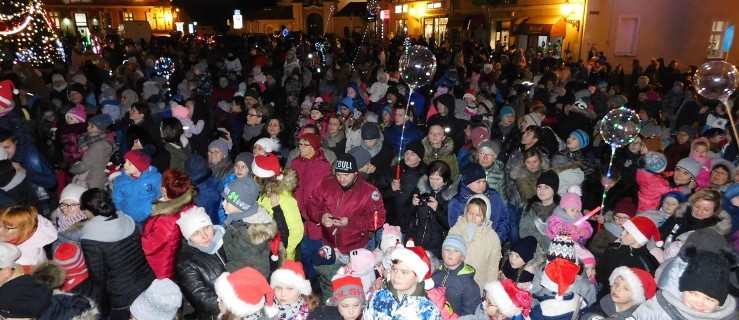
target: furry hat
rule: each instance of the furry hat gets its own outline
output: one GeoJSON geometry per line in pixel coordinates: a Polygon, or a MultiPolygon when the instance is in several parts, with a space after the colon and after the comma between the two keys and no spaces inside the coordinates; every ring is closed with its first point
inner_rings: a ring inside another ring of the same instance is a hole
{"type": "Polygon", "coordinates": [[[613,271],[609,278],[610,285],[613,286],[617,277],[622,277],[629,285],[632,295],[632,299],[633,305],[638,305],[655,296],[657,285],[652,275],[644,270],[636,268],[629,268],[624,266],[620,266],[613,270],[613,271]]]}
{"type": "Polygon", "coordinates": [[[259,271],[250,267],[245,267],[231,273],[225,272],[218,277],[214,283],[215,290],[218,297],[229,311],[238,317],[244,317],[258,313],[264,308],[265,312],[270,319],[277,314],[278,309],[274,304],[274,293],[264,277],[259,271]]]}
{"type": "Polygon", "coordinates": [[[284,264],[278,269],[273,272],[270,279],[270,285],[273,289],[277,286],[280,285],[288,287],[294,287],[303,295],[311,295],[312,290],[310,281],[306,279],[302,263],[290,260],[286,260],[284,264]]]}
{"type": "Polygon", "coordinates": [[[416,275],[418,283],[423,282],[425,291],[434,287],[434,283],[431,277],[431,269],[430,260],[423,247],[411,246],[407,248],[396,248],[391,254],[391,260],[398,260],[403,262],[410,267],[416,275]]]}
{"type": "Polygon", "coordinates": [[[400,243],[402,239],[401,228],[398,226],[393,226],[386,223],[383,226],[382,239],[381,237],[380,250],[384,251],[391,247],[393,247],[400,243]]]}

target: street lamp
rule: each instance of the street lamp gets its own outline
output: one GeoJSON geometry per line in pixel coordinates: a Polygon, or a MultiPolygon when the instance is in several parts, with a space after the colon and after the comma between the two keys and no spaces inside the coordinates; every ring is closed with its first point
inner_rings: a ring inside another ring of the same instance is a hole
{"type": "Polygon", "coordinates": [[[415,20],[420,24],[421,23],[421,19],[424,17],[425,11],[423,8],[423,7],[419,8],[411,8],[409,12],[411,17],[415,20]]]}
{"type": "Polygon", "coordinates": [[[561,10],[564,20],[573,27],[579,32],[580,31],[581,21],[577,19],[567,19],[571,16],[577,16],[577,11],[581,10],[581,4],[571,3],[567,0],[562,6],[561,10]]]}

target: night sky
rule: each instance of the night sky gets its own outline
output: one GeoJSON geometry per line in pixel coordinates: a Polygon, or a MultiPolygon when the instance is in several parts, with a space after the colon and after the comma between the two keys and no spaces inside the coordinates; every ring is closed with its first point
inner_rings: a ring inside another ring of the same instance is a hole
{"type": "Polygon", "coordinates": [[[202,25],[211,25],[217,28],[223,29],[227,29],[226,20],[231,18],[234,9],[241,9],[243,13],[262,9],[265,7],[275,4],[276,0],[172,0],[173,5],[183,9],[192,19],[202,25]]]}

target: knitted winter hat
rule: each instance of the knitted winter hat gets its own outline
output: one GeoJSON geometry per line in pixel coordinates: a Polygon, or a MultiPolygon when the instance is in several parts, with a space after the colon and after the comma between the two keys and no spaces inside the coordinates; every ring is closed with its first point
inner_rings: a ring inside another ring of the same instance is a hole
{"type": "Polygon", "coordinates": [[[68,292],[84,281],[89,277],[88,270],[81,248],[73,242],[63,242],[55,249],[53,256],[54,261],[60,265],[66,271],[66,278],[61,289],[66,292],[68,292]]]}
{"type": "Polygon", "coordinates": [[[442,249],[451,248],[461,253],[466,258],[467,254],[466,242],[462,236],[455,234],[449,234],[444,240],[442,244],[442,249]]]}
{"type": "Polygon", "coordinates": [[[223,154],[228,155],[229,149],[228,143],[224,140],[219,138],[211,142],[208,146],[209,150],[214,148],[217,149],[223,153],[223,154]]]}
{"type": "Polygon", "coordinates": [[[204,227],[209,226],[213,224],[210,218],[203,208],[201,207],[194,206],[181,214],[179,219],[176,222],[179,227],[182,234],[185,239],[189,239],[193,234],[204,227]]]}
{"type": "Polygon", "coordinates": [[[275,177],[280,181],[283,177],[279,161],[275,155],[271,153],[267,153],[266,155],[256,155],[252,163],[251,169],[255,176],[262,178],[266,178],[275,177]]]}
{"type": "Polygon", "coordinates": [[[334,249],[328,245],[323,245],[323,246],[314,251],[310,256],[311,263],[314,265],[330,265],[335,263],[336,258],[334,249]]]}
{"type": "Polygon", "coordinates": [[[541,126],[541,120],[540,116],[534,113],[529,113],[524,116],[524,118],[528,123],[532,125],[541,126]]]}
{"type": "Polygon", "coordinates": [[[594,256],[589,250],[582,246],[578,245],[575,248],[578,259],[582,262],[583,265],[592,264],[594,265],[596,262],[596,260],[594,256]]]}
{"type": "Polygon", "coordinates": [[[649,151],[644,157],[644,167],[647,171],[658,174],[663,172],[665,170],[667,163],[666,157],[662,153],[649,151]]]}
{"type": "Polygon", "coordinates": [[[237,162],[242,162],[247,166],[251,166],[252,163],[254,159],[254,155],[250,152],[243,152],[239,154],[238,154],[234,160],[234,164],[239,163],[237,162]]]}
{"type": "Polygon", "coordinates": [[[183,118],[183,119],[188,117],[190,113],[189,109],[181,105],[177,105],[171,108],[172,116],[178,118],[183,118]]]}
{"type": "Polygon", "coordinates": [[[548,251],[547,260],[550,261],[560,258],[567,259],[574,262],[577,262],[577,257],[575,248],[575,244],[571,236],[568,231],[563,229],[559,233],[551,242],[548,251]]]}
{"type": "Polygon", "coordinates": [[[549,170],[542,173],[537,180],[537,186],[542,184],[546,185],[550,187],[556,192],[559,188],[559,176],[554,171],[550,170],[549,170]]]}
{"type": "Polygon", "coordinates": [[[69,87],[68,92],[77,92],[82,95],[85,95],[87,91],[87,88],[83,84],[75,82],[70,86],[69,87]]]}
{"type": "Polygon", "coordinates": [[[729,245],[725,237],[719,233],[716,229],[710,228],[701,228],[697,230],[689,232],[684,242],[684,246],[692,246],[699,250],[703,250],[718,253],[720,253],[722,248],[728,248],[729,245]]]}
{"type": "Polygon", "coordinates": [[[488,141],[486,141],[481,142],[478,146],[478,151],[480,150],[487,149],[491,150],[497,156],[500,152],[500,148],[499,144],[495,141],[486,140],[488,141]]]}
{"type": "Polygon", "coordinates": [[[664,243],[661,239],[659,230],[653,221],[647,217],[637,216],[626,221],[623,225],[624,230],[628,231],[640,245],[644,245],[649,242],[650,239],[654,239],[658,247],[661,247],[664,243]]]}
{"type": "Polygon", "coordinates": [[[560,208],[565,209],[569,208],[570,209],[574,209],[578,211],[582,211],[582,204],[580,196],[578,194],[569,192],[564,194],[561,198],[560,203],[560,208]]]}
{"type": "Polygon", "coordinates": [[[127,152],[124,156],[125,159],[131,162],[132,165],[140,172],[145,172],[149,168],[151,160],[143,151],[139,150],[132,150],[127,152]]]}
{"type": "Polygon", "coordinates": [[[487,297],[493,300],[498,309],[504,317],[512,318],[522,314],[526,318],[530,310],[532,296],[531,293],[525,291],[517,288],[515,283],[510,279],[506,279],[502,282],[494,280],[486,284],[484,288],[487,297]]]}
{"type": "Polygon", "coordinates": [[[381,137],[381,133],[378,124],[374,122],[366,122],[362,125],[361,130],[361,136],[362,140],[371,140],[378,139],[381,137]]]}
{"type": "Polygon", "coordinates": [[[371,159],[371,154],[364,148],[360,146],[356,146],[351,149],[347,152],[350,154],[354,157],[357,163],[357,168],[361,168],[365,166],[370,163],[371,159]]]}
{"type": "Polygon", "coordinates": [[[411,151],[415,153],[420,159],[423,159],[425,154],[425,148],[420,140],[413,140],[406,145],[404,152],[407,151],[411,151]]]}
{"type": "Polygon", "coordinates": [[[613,271],[609,278],[610,285],[613,286],[617,277],[622,277],[624,281],[629,284],[632,296],[632,301],[634,305],[638,305],[655,296],[657,285],[652,275],[644,270],[636,268],[629,268],[624,266],[620,266],[613,271]]]}
{"type": "Polygon", "coordinates": [[[613,211],[615,213],[613,214],[621,213],[625,214],[632,218],[636,215],[636,210],[637,210],[636,206],[633,202],[633,201],[630,197],[626,197],[619,201],[613,211]]]}
{"type": "Polygon", "coordinates": [[[162,279],[155,279],[148,288],[135,299],[130,308],[131,315],[138,320],[149,320],[174,319],[182,303],[182,294],[178,285],[168,278],[162,279]]]}
{"type": "Polygon", "coordinates": [[[267,153],[270,153],[274,151],[277,147],[275,142],[271,138],[265,137],[266,138],[261,138],[256,141],[254,145],[259,145],[263,148],[264,148],[267,153]]]}
{"type": "Polygon", "coordinates": [[[501,119],[505,116],[510,114],[515,115],[515,112],[513,108],[507,105],[500,109],[499,118],[501,118],[501,119]]]}
{"type": "Polygon", "coordinates": [[[446,93],[439,96],[435,99],[434,104],[438,106],[439,103],[444,105],[449,112],[453,112],[455,105],[455,99],[453,95],[448,93],[446,93]]]}
{"type": "Polygon", "coordinates": [[[4,242],[0,242],[0,268],[5,268],[14,266],[16,261],[20,258],[21,254],[20,250],[14,245],[4,242]]]}
{"type": "Polygon", "coordinates": [[[259,313],[263,307],[268,317],[272,318],[276,315],[278,310],[274,303],[274,293],[264,277],[260,272],[250,267],[245,267],[232,273],[226,272],[222,274],[215,280],[214,285],[218,298],[222,301],[228,310],[238,317],[244,317],[259,313]]]}
{"type": "Polygon", "coordinates": [[[344,276],[332,280],[332,286],[333,290],[332,301],[334,305],[338,305],[342,300],[349,298],[356,298],[360,300],[360,302],[364,302],[365,298],[363,286],[360,278],[352,276],[344,276]]]}
{"type": "Polygon", "coordinates": [[[24,275],[8,281],[0,287],[0,317],[6,318],[38,318],[49,308],[51,301],[52,293],[52,289],[45,285],[38,282],[34,276],[28,275],[24,275]]]}
{"type": "Polygon", "coordinates": [[[86,115],[84,106],[80,104],[78,104],[67,112],[64,116],[75,119],[76,121],[80,123],[84,123],[86,120],[86,115]]]}
{"type": "Polygon", "coordinates": [[[667,198],[673,198],[677,200],[679,204],[681,204],[687,201],[686,197],[681,192],[675,191],[671,191],[666,193],[661,197],[660,206],[660,207],[664,204],[664,200],[667,198]]]}
{"type": "Polygon", "coordinates": [[[393,226],[386,223],[383,226],[382,237],[380,247],[383,252],[388,248],[396,246],[402,239],[401,230],[399,226],[393,226]]]}
{"type": "Polygon", "coordinates": [[[488,130],[482,127],[477,127],[471,131],[471,134],[472,146],[475,147],[479,146],[481,143],[490,139],[490,136],[488,130]]]}
{"type": "Polygon", "coordinates": [[[681,168],[685,170],[689,173],[690,173],[693,178],[696,178],[698,175],[702,166],[701,163],[694,159],[689,157],[687,157],[682,159],[676,164],[676,168],[681,168]]]}
{"type": "Polygon", "coordinates": [[[294,287],[303,295],[311,295],[312,290],[310,281],[306,279],[302,263],[290,260],[286,260],[284,264],[278,269],[272,273],[270,280],[270,285],[273,289],[279,285],[287,287],[294,287]]]}
{"type": "Polygon", "coordinates": [[[511,245],[510,252],[514,252],[518,254],[525,263],[528,263],[534,256],[536,252],[537,248],[538,242],[535,237],[531,236],[527,236],[522,238],[515,242],[511,245]]]}
{"type": "Polygon", "coordinates": [[[575,137],[578,141],[579,145],[579,148],[582,149],[586,147],[590,144],[590,136],[584,131],[580,129],[576,129],[578,130],[573,131],[570,135],[575,137]]]}
{"type": "Polygon", "coordinates": [[[76,184],[68,184],[63,190],[60,196],[59,201],[60,203],[66,200],[72,200],[78,203],[80,202],[81,195],[88,189],[83,186],[76,184]]]}
{"type": "Polygon", "coordinates": [[[434,287],[434,283],[431,277],[431,267],[429,258],[425,251],[422,247],[414,246],[413,247],[403,248],[396,248],[391,254],[391,260],[398,260],[403,262],[413,270],[417,278],[417,282],[424,282],[424,289],[429,290],[434,287]]]}
{"type": "Polygon", "coordinates": [[[487,178],[487,175],[485,171],[482,166],[476,163],[470,163],[465,166],[460,170],[461,180],[464,185],[468,185],[478,180],[487,178]]]}
{"type": "Polygon", "coordinates": [[[350,154],[346,153],[337,157],[334,167],[335,172],[340,173],[356,173],[358,170],[357,164],[355,158],[350,154]]]}
{"type": "Polygon", "coordinates": [[[571,260],[563,258],[558,258],[547,262],[544,268],[544,273],[541,280],[541,285],[548,290],[555,292],[556,296],[555,297],[556,300],[562,300],[563,297],[575,280],[580,271],[580,266],[571,260]]]}
{"type": "Polygon", "coordinates": [[[110,115],[106,114],[100,114],[95,116],[88,121],[88,123],[93,125],[102,131],[106,131],[108,127],[109,126],[113,124],[113,121],[110,115]]]}
{"type": "MultiPolygon", "coordinates": [[[[260,188],[253,179],[237,179],[225,186],[222,196],[225,200],[241,210],[246,211],[254,207],[258,196],[260,192],[260,188]]],[[[257,210],[249,210],[254,212],[255,214],[257,210]]]]}
{"type": "Polygon", "coordinates": [[[729,287],[729,280],[731,271],[730,264],[726,257],[721,254],[702,250],[698,250],[692,247],[687,247],[681,255],[681,258],[687,262],[687,266],[679,279],[679,288],[680,292],[689,291],[697,291],[719,301],[719,305],[723,305],[727,299],[729,287]]]}
{"type": "Polygon", "coordinates": [[[321,139],[317,134],[313,133],[305,133],[299,136],[300,141],[301,140],[306,140],[316,152],[318,150],[321,148],[322,143],[321,139]]]}
{"type": "Polygon", "coordinates": [[[689,137],[691,140],[695,135],[695,129],[692,127],[688,125],[682,125],[678,130],[678,132],[682,132],[686,133],[689,137]]]}
{"type": "Polygon", "coordinates": [[[350,260],[350,264],[352,269],[355,274],[363,274],[373,269],[375,264],[375,260],[374,256],[372,252],[368,250],[363,248],[353,250],[349,252],[350,260]]]}

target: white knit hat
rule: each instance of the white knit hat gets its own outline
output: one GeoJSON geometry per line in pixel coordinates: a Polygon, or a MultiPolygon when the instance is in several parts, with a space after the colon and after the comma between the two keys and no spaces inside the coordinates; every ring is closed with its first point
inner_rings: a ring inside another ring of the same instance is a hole
{"type": "Polygon", "coordinates": [[[180,229],[182,234],[185,239],[189,239],[193,234],[202,228],[206,226],[212,225],[212,221],[202,207],[195,206],[188,210],[182,213],[180,217],[176,222],[180,229]]]}
{"type": "Polygon", "coordinates": [[[88,190],[86,187],[80,185],[74,184],[68,184],[63,190],[60,196],[59,202],[61,203],[65,200],[73,200],[79,203],[81,196],[84,192],[88,190]]]}
{"type": "Polygon", "coordinates": [[[276,144],[271,138],[265,137],[266,138],[261,138],[256,141],[254,145],[259,145],[263,147],[264,148],[266,152],[270,153],[276,150],[276,146],[277,148],[276,144]]]}

